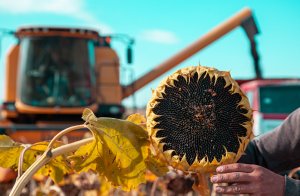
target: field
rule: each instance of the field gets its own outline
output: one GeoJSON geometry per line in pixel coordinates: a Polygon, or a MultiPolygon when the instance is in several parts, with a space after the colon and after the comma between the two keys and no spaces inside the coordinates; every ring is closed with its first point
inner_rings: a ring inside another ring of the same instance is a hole
{"type": "MultiPolygon", "coordinates": [[[[192,187],[194,180],[192,177],[185,177],[179,173],[171,172],[167,175],[161,178],[157,178],[153,175],[149,174],[147,182],[145,184],[141,184],[137,190],[129,192],[125,192],[117,188],[114,188],[108,184],[105,180],[98,177],[98,175],[92,172],[85,173],[76,174],[65,176],[63,182],[56,184],[53,183],[50,178],[47,177],[41,178],[41,176],[35,176],[35,179],[32,179],[23,190],[21,196],[42,195],[61,196],[65,195],[72,196],[83,195],[87,195],[91,196],[96,195],[163,195],[197,195],[197,193],[192,190],[192,187]]],[[[1,196],[9,195],[10,190],[13,187],[14,181],[3,183],[0,184],[0,188],[1,196]]]]}

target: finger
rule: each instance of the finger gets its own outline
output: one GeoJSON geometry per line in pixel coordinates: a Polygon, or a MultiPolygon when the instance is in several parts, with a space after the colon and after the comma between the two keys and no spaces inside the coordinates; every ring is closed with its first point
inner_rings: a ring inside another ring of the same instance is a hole
{"type": "Polygon", "coordinates": [[[227,186],[218,186],[215,188],[215,192],[217,193],[226,194],[249,194],[254,193],[255,188],[253,187],[248,184],[235,184],[237,185],[227,186]]]}
{"type": "Polygon", "coordinates": [[[244,172],[249,173],[253,171],[254,169],[252,165],[248,164],[234,163],[235,164],[230,164],[217,167],[216,172],[221,173],[238,172],[244,172]]]}
{"type": "Polygon", "coordinates": [[[215,175],[211,177],[211,182],[214,183],[227,183],[244,182],[249,182],[253,180],[253,178],[249,173],[239,172],[231,172],[233,173],[219,174],[215,175]]]}

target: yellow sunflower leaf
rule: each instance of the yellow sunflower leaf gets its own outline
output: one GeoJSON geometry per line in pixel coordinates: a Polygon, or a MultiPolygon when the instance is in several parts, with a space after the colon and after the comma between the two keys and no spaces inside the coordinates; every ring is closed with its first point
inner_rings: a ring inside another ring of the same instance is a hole
{"type": "MultiPolygon", "coordinates": [[[[69,156],[68,159],[70,159],[72,163],[72,167],[78,172],[86,172],[90,170],[95,171],[96,171],[98,162],[98,159],[100,155],[97,148],[98,143],[97,142],[99,141],[94,140],[93,141],[80,147],[79,149],[75,151],[73,155],[69,156]]],[[[100,146],[101,148],[101,143],[100,146]]]]}
{"type": "Polygon", "coordinates": [[[19,143],[14,142],[11,138],[5,135],[0,135],[0,167],[6,168],[10,168],[16,170],[18,169],[19,156],[22,151],[24,147],[19,143]]]}
{"type": "Polygon", "coordinates": [[[47,164],[38,170],[36,174],[40,174],[44,176],[48,176],[56,183],[58,183],[63,180],[64,175],[68,173],[70,173],[71,170],[68,162],[66,162],[65,157],[61,156],[57,156],[57,157],[53,159],[47,164]]]}
{"type": "Polygon", "coordinates": [[[158,156],[154,156],[153,154],[149,154],[149,155],[145,161],[148,170],[149,170],[154,174],[159,177],[164,175],[169,171],[168,166],[166,162],[162,161],[161,160],[158,156]]]}
{"type": "Polygon", "coordinates": [[[145,116],[142,115],[138,113],[134,113],[136,114],[132,114],[128,116],[126,120],[134,123],[140,126],[144,129],[146,130],[146,120],[145,116]]]}
{"type": "Polygon", "coordinates": [[[139,126],[129,121],[110,118],[96,118],[90,109],[86,109],[83,113],[83,118],[87,123],[88,128],[92,131],[95,136],[95,139],[93,144],[82,146],[71,158],[75,162],[75,165],[79,164],[78,168],[82,170],[84,166],[83,165],[89,162],[92,163],[90,169],[95,169],[100,175],[104,175],[108,181],[112,183],[112,185],[120,187],[126,191],[136,188],[141,183],[145,182],[145,175],[146,167],[145,160],[148,155],[148,147],[149,145],[147,132],[139,126]],[[85,154],[93,148],[95,152],[85,154]],[[79,157],[84,158],[81,162],[79,157]]]}
{"type": "MultiPolygon", "coordinates": [[[[24,148],[22,144],[14,142],[11,138],[5,135],[0,135],[0,167],[9,168],[16,170],[18,169],[19,158],[24,148]]],[[[58,182],[63,179],[63,175],[71,171],[70,169],[70,165],[66,159],[64,154],[53,159],[47,164],[40,169],[36,174],[41,174],[44,176],[50,176],[54,182],[58,182]]],[[[40,142],[32,145],[24,154],[22,169],[23,171],[27,170],[38,157],[44,153],[48,146],[49,142],[40,142]]],[[[55,142],[53,147],[57,147],[63,144],[59,142],[55,142]]]]}
{"type": "Polygon", "coordinates": [[[99,176],[100,187],[99,191],[99,195],[109,195],[110,192],[113,187],[112,187],[111,183],[106,180],[103,176],[99,176]]]}
{"type": "MultiPolygon", "coordinates": [[[[37,171],[37,174],[40,174],[44,176],[48,176],[56,183],[60,182],[63,178],[64,175],[71,172],[71,169],[69,161],[67,161],[67,156],[68,155],[64,154],[51,159],[52,160],[37,171]]],[[[34,144],[25,154],[26,159],[23,160],[26,164],[26,160],[33,155],[34,157],[38,157],[40,155],[47,149],[49,142],[41,142],[34,144]]],[[[53,148],[59,147],[60,146],[64,144],[61,142],[55,142],[53,146],[53,148]]]]}

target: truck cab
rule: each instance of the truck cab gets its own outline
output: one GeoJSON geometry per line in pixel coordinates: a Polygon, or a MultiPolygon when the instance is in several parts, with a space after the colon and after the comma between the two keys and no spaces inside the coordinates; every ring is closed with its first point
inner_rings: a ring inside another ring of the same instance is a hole
{"type": "Polygon", "coordinates": [[[259,136],[274,129],[275,127],[279,126],[286,117],[292,112],[300,106],[300,79],[294,79],[291,78],[287,79],[258,79],[241,84],[240,86],[248,98],[253,111],[254,124],[253,129],[255,136],[259,136]]]}

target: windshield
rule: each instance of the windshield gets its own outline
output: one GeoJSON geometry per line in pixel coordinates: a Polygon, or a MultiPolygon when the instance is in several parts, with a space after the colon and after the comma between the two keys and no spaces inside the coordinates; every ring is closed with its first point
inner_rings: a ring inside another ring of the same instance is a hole
{"type": "Polygon", "coordinates": [[[94,95],[92,94],[95,82],[93,69],[94,63],[94,46],[91,40],[85,39],[58,37],[31,37],[21,39],[21,74],[20,72],[21,80],[20,85],[21,87],[20,98],[23,103],[34,106],[51,107],[51,106],[74,107],[90,105],[93,101],[94,95]]]}
{"type": "Polygon", "coordinates": [[[294,85],[296,84],[292,85],[273,86],[261,87],[260,90],[260,111],[263,113],[284,114],[286,114],[290,113],[297,108],[300,107],[300,85],[294,85]]]}

